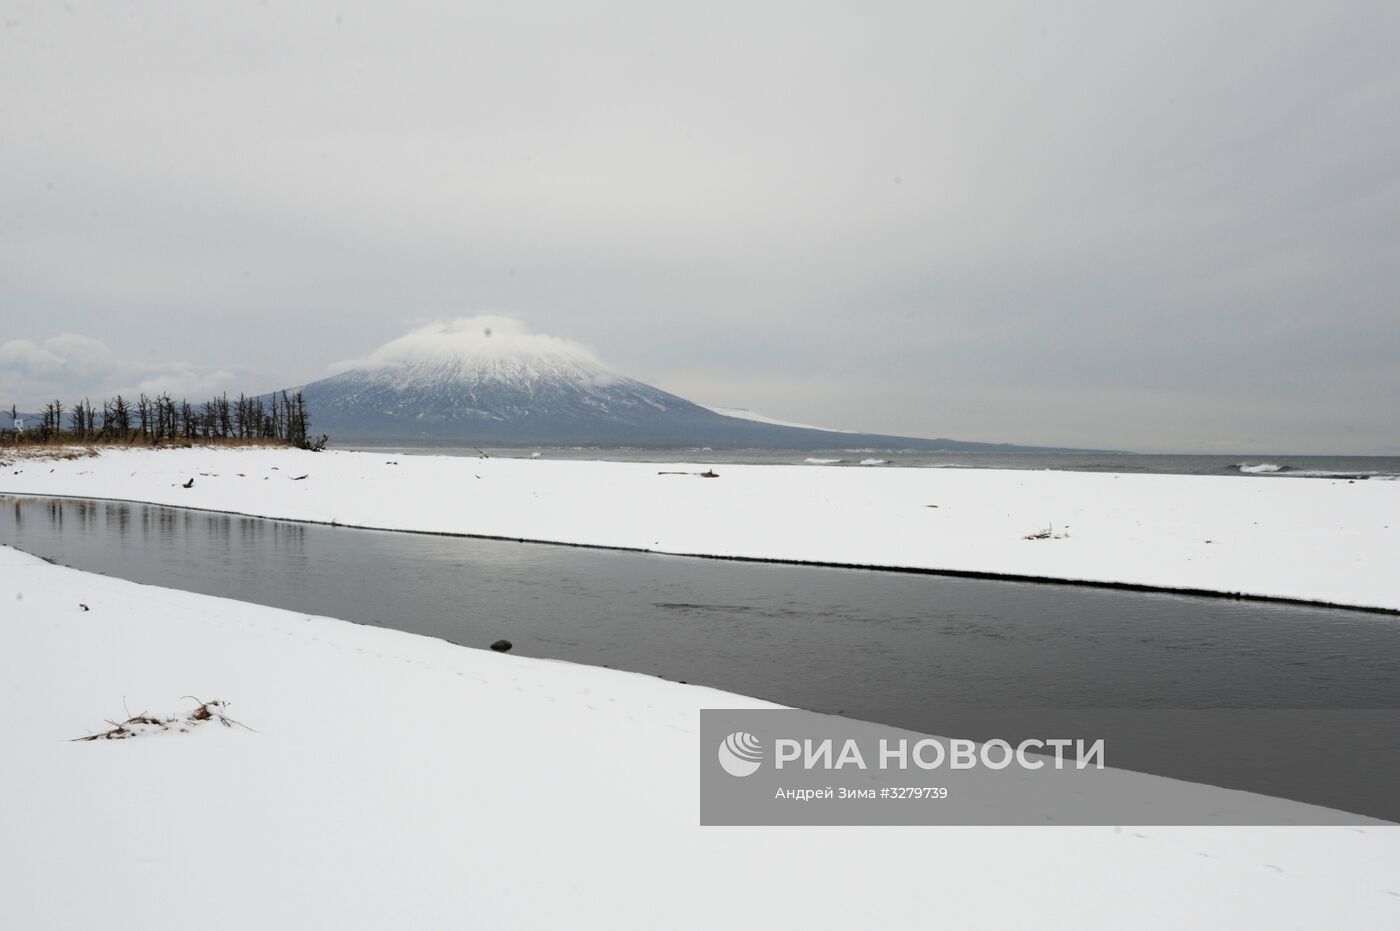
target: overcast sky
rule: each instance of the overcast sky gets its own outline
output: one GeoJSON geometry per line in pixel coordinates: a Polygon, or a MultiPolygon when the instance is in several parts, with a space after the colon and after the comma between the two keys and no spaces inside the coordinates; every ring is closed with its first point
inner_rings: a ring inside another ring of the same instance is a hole
{"type": "Polygon", "coordinates": [[[0,404],[129,388],[262,390],[305,382],[430,320],[496,311],[589,346],[618,370],[699,402],[843,428],[967,439],[1150,450],[1400,452],[1400,3],[598,3],[42,2],[0,2],[0,404]]]}

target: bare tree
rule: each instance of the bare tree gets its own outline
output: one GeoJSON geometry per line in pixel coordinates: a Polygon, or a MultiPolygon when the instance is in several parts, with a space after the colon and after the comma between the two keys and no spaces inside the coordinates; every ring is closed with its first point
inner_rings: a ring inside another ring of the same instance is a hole
{"type": "MultiPolygon", "coordinates": [[[[138,439],[158,446],[164,442],[195,441],[274,440],[299,448],[321,450],[329,438],[322,436],[313,442],[310,433],[310,417],[304,393],[283,391],[276,394],[253,397],[242,394],[232,401],[225,392],[198,405],[172,398],[167,391],[153,398],[142,392],[134,404],[119,394],[101,402],[101,411],[87,396],[73,403],[70,409],[57,399],[42,406],[27,437],[16,429],[2,431],[5,442],[134,442],[138,439]]],[[[18,421],[17,404],[9,412],[12,423],[18,421]]]]}

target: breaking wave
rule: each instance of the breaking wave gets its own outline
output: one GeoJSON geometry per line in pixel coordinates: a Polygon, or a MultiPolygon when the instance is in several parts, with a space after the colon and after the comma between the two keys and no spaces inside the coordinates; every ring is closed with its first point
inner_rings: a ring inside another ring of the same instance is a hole
{"type": "Polygon", "coordinates": [[[809,457],[803,461],[808,464],[823,465],[839,464],[847,461],[843,458],[821,458],[809,457]]]}
{"type": "Polygon", "coordinates": [[[860,466],[877,466],[890,464],[890,460],[877,458],[868,458],[860,461],[860,466]]]}
{"type": "Polygon", "coordinates": [[[1393,479],[1398,477],[1394,473],[1372,470],[1341,470],[1300,468],[1283,464],[1264,462],[1255,464],[1245,463],[1238,463],[1228,468],[1243,474],[1256,475],[1287,475],[1291,477],[1357,480],[1380,479],[1393,479]]]}
{"type": "Polygon", "coordinates": [[[1268,474],[1291,471],[1293,470],[1288,466],[1265,462],[1257,464],[1239,463],[1233,467],[1241,473],[1252,474],[1268,474]]]}

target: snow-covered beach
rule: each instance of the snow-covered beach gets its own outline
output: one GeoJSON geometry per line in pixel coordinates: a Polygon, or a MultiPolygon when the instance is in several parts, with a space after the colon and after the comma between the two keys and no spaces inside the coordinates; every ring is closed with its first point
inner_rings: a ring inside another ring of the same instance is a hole
{"type": "Polygon", "coordinates": [[[1400,189],[1397,182],[1400,3],[885,4],[405,3],[10,3],[0,36],[0,931],[443,931],[447,929],[1395,929],[1400,926],[1400,189]]]}
{"type": "Polygon", "coordinates": [[[694,555],[985,574],[1282,598],[1400,611],[1400,575],[1393,568],[1400,531],[1400,482],[956,469],[826,469],[797,466],[728,465],[712,467],[707,465],[468,458],[337,451],[318,454],[278,449],[108,449],[93,458],[17,460],[0,469],[0,493],[108,498],[371,528],[500,537],[694,555]]]}
{"type": "Polygon", "coordinates": [[[201,928],[282,927],[516,927],[917,926],[1002,927],[1033,922],[1044,927],[1321,926],[1383,927],[1400,920],[1400,888],[1394,880],[1400,828],[701,828],[697,816],[697,709],[771,707],[754,699],[614,671],[472,650],[417,636],[131,583],[57,567],[0,546],[0,714],[7,750],[0,800],[0,922],[8,927],[201,928]],[[203,725],[119,741],[71,742],[133,715],[189,712],[197,701],[227,700],[227,715],[250,728],[203,725]]]}

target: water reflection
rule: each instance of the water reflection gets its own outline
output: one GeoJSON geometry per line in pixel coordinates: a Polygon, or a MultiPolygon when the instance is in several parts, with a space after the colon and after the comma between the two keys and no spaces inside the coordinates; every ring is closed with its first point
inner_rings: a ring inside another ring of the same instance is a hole
{"type": "Polygon", "coordinates": [[[831,711],[871,704],[873,690],[883,706],[916,709],[959,703],[1078,706],[1400,706],[1400,623],[1390,616],[1259,603],[892,574],[719,562],[503,542],[351,530],[114,502],[11,498],[0,512],[0,541],[82,568],[142,581],[409,630],[480,646],[504,635],[520,652],[640,670],[831,711]]]}

